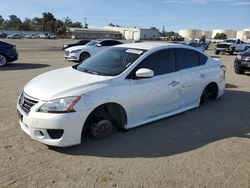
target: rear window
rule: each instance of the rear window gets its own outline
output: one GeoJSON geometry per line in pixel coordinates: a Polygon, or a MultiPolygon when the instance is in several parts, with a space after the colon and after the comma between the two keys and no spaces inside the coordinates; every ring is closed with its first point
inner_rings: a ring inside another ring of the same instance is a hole
{"type": "Polygon", "coordinates": [[[197,52],[199,57],[200,65],[202,65],[206,64],[208,58],[206,58],[208,57],[203,54],[198,52],[197,52]]]}
{"type": "Polygon", "coordinates": [[[200,65],[200,60],[198,55],[196,51],[189,49],[180,48],[175,50],[176,54],[176,66],[177,70],[181,70],[194,67],[200,65]]]}

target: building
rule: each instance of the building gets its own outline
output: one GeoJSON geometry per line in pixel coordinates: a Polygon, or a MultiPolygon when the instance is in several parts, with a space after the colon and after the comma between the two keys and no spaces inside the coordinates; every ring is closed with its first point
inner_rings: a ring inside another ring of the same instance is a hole
{"type": "Polygon", "coordinates": [[[207,39],[211,39],[212,37],[212,31],[202,31],[202,35],[205,36],[206,36],[207,39]]]}
{"type": "Polygon", "coordinates": [[[223,33],[227,35],[227,38],[236,38],[236,36],[237,32],[235,30],[227,29],[216,29],[212,31],[212,38],[214,38],[215,37],[217,33],[223,33]]]}
{"type": "Polygon", "coordinates": [[[122,34],[120,32],[108,30],[102,29],[94,29],[76,28],[69,28],[68,32],[70,33],[72,39],[96,39],[103,38],[118,39],[122,39],[122,34]]]}
{"type": "Polygon", "coordinates": [[[105,26],[104,29],[107,30],[114,31],[118,32],[122,34],[123,39],[130,40],[154,40],[159,39],[160,35],[159,30],[154,28],[147,29],[141,28],[127,28],[119,27],[109,26],[105,26]]]}
{"type": "Polygon", "coordinates": [[[238,39],[242,40],[246,40],[250,39],[250,29],[249,31],[245,30],[247,31],[244,30],[242,31],[238,31],[236,37],[238,39]]]}
{"type": "Polygon", "coordinates": [[[183,29],[179,30],[179,35],[181,36],[186,40],[193,40],[201,38],[202,34],[202,30],[194,29],[183,29]]]}

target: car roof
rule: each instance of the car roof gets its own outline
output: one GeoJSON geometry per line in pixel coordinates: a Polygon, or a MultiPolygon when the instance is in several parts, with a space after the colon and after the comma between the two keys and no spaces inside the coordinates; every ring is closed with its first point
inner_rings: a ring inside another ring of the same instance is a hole
{"type": "Polygon", "coordinates": [[[190,48],[187,46],[182,44],[174,43],[157,42],[144,42],[142,43],[127,43],[119,45],[113,46],[115,47],[119,47],[132,48],[145,50],[149,50],[157,48],[166,47],[183,47],[190,48]]]}

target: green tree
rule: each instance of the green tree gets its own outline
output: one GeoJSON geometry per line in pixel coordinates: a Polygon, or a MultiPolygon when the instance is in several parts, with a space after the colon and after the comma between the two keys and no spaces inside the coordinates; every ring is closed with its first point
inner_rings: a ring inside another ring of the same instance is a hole
{"type": "Polygon", "coordinates": [[[15,15],[10,15],[9,18],[10,19],[6,21],[6,26],[9,30],[10,29],[18,30],[18,29],[22,23],[21,19],[19,18],[15,15]]]}
{"type": "Polygon", "coordinates": [[[31,20],[32,30],[38,31],[42,31],[43,30],[43,26],[42,22],[43,24],[43,19],[41,18],[36,17],[31,20]]]}
{"type": "Polygon", "coordinates": [[[53,14],[49,12],[44,12],[43,14],[42,12],[43,18],[42,23],[43,27],[43,31],[55,32],[56,26],[55,28],[56,20],[57,19],[55,19],[53,14]]]}
{"type": "Polygon", "coordinates": [[[31,20],[27,18],[25,18],[25,20],[19,25],[18,30],[29,31],[33,30],[32,29],[31,20]]]}
{"type": "Polygon", "coordinates": [[[227,35],[224,33],[216,33],[215,37],[213,38],[216,39],[227,39],[227,35]]]}

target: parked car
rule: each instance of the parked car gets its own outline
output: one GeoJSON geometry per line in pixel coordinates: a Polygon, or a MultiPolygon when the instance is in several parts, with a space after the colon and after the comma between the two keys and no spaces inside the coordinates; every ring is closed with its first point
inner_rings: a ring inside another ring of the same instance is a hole
{"type": "Polygon", "coordinates": [[[44,34],[40,34],[39,38],[44,39],[55,39],[58,37],[56,35],[48,33],[42,33],[44,34]]]}
{"type": "Polygon", "coordinates": [[[80,61],[80,62],[94,55],[103,50],[116,45],[123,44],[119,41],[110,39],[96,39],[98,40],[93,40],[88,43],[84,45],[71,47],[66,49],[65,52],[65,59],[71,61],[80,61]]]}
{"type": "Polygon", "coordinates": [[[186,42],[185,44],[189,46],[191,46],[198,49],[199,50],[203,52],[205,51],[205,48],[203,44],[198,42],[186,42]]]}
{"type": "Polygon", "coordinates": [[[37,38],[37,34],[28,34],[30,35],[26,35],[25,38],[28,39],[36,39],[37,38]]]}
{"type": "Polygon", "coordinates": [[[57,36],[53,34],[49,34],[48,37],[48,39],[56,39],[57,37],[57,36]]]}
{"type": "Polygon", "coordinates": [[[105,138],[111,135],[116,129],[121,130],[128,129],[167,117],[194,108],[210,100],[216,99],[223,95],[225,86],[225,67],[218,61],[200,51],[185,45],[175,44],[153,43],[129,43],[115,46],[105,50],[88,59],[83,63],[77,65],[48,72],[35,78],[28,83],[19,97],[17,104],[20,125],[23,131],[27,133],[33,139],[49,145],[64,147],[81,143],[82,137],[88,133],[97,139],[105,138]]]}
{"type": "Polygon", "coordinates": [[[227,39],[222,42],[217,44],[215,50],[215,54],[217,54],[217,55],[221,53],[221,52],[228,53],[232,55],[235,53],[233,52],[241,52],[246,50],[246,49],[250,48],[250,44],[248,43],[246,43],[238,39],[227,39]]]}
{"type": "Polygon", "coordinates": [[[248,49],[247,50],[243,52],[238,54],[234,62],[234,67],[236,75],[237,74],[245,74],[245,72],[250,71],[250,48],[248,49]]]}
{"type": "Polygon", "coordinates": [[[195,48],[203,52],[205,51],[205,49],[203,45],[201,43],[195,42],[180,41],[171,41],[171,43],[177,44],[181,44],[190,46],[195,48]]]}
{"type": "Polygon", "coordinates": [[[90,40],[82,39],[84,40],[79,40],[73,43],[63,45],[62,48],[63,49],[64,49],[75,46],[81,46],[87,44],[89,41],[90,43],[90,40]]]}
{"type": "Polygon", "coordinates": [[[8,35],[5,33],[0,33],[0,38],[7,38],[8,35]]]}
{"type": "Polygon", "coordinates": [[[18,59],[18,54],[16,50],[16,46],[5,42],[0,41],[0,67],[1,67],[5,66],[8,62],[12,62],[18,59]]]}
{"type": "Polygon", "coordinates": [[[12,35],[8,35],[7,38],[10,39],[21,39],[21,35],[19,34],[10,34],[12,35]]]}

